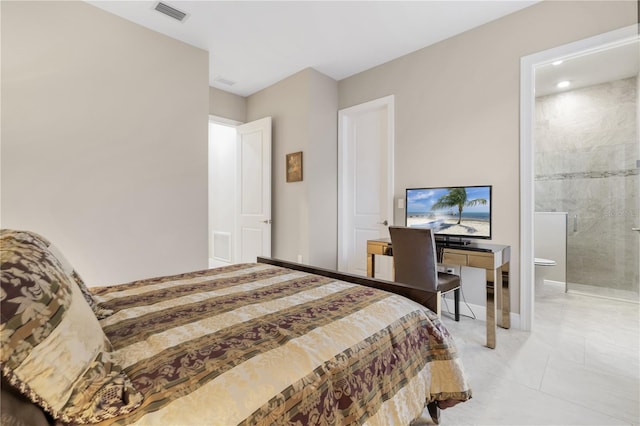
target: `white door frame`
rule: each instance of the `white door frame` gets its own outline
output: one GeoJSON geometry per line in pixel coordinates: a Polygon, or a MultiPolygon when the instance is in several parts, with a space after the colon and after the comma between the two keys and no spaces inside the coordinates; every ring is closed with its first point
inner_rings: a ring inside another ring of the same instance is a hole
{"type": "MultiPolygon", "coordinates": [[[[345,190],[345,184],[347,169],[350,165],[346,161],[348,147],[345,142],[345,126],[344,122],[349,114],[357,113],[363,111],[379,108],[386,108],[387,114],[388,131],[387,168],[387,184],[390,189],[387,205],[387,218],[389,225],[393,224],[393,217],[394,211],[393,206],[394,194],[394,143],[395,129],[394,122],[395,118],[394,107],[394,95],[390,95],[385,97],[343,109],[339,111],[338,128],[338,271],[346,271],[348,262],[348,250],[345,237],[346,233],[346,213],[345,208],[346,204],[345,197],[352,193],[345,190]]],[[[365,252],[362,256],[366,256],[365,252]]]]}
{"type": "Polygon", "coordinates": [[[520,309],[521,329],[526,330],[532,330],[534,313],[534,240],[533,219],[535,206],[534,199],[533,177],[534,171],[534,154],[535,70],[536,66],[546,64],[565,57],[587,54],[631,41],[638,38],[638,23],[630,26],[533,54],[521,58],[520,101],[520,219],[521,226],[520,231],[520,309]]]}

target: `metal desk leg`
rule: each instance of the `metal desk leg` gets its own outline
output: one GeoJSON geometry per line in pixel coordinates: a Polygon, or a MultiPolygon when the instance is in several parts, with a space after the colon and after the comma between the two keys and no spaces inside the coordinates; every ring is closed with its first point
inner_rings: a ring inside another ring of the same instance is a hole
{"type": "Polygon", "coordinates": [[[496,311],[495,290],[495,286],[494,282],[487,280],[486,285],[486,329],[487,347],[494,349],[496,345],[496,311]]]}
{"type": "Polygon", "coordinates": [[[496,325],[502,327],[503,321],[502,309],[503,305],[502,279],[500,268],[496,269],[491,271],[487,270],[487,274],[491,274],[491,278],[494,284],[494,292],[496,308],[496,325]]]}
{"type": "Polygon", "coordinates": [[[510,328],[510,299],[509,276],[509,264],[507,263],[497,270],[496,274],[500,274],[502,283],[501,287],[501,291],[502,295],[501,299],[502,316],[501,327],[506,329],[510,328]]]}
{"type": "Polygon", "coordinates": [[[375,255],[371,253],[367,253],[367,276],[372,278],[374,277],[375,265],[375,255]]]}

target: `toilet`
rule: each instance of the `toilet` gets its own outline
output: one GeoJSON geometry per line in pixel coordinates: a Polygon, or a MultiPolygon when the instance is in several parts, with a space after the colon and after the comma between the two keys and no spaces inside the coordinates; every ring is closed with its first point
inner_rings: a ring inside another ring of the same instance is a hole
{"type": "Polygon", "coordinates": [[[544,287],[544,276],[548,267],[557,265],[557,262],[553,260],[543,258],[539,258],[535,257],[534,260],[534,264],[535,270],[534,272],[535,276],[534,281],[535,279],[535,286],[536,292],[542,292],[544,287]]]}

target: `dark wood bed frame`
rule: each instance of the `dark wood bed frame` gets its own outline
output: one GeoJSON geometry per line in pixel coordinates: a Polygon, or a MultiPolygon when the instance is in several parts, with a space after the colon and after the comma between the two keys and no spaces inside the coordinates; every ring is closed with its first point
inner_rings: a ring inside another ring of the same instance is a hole
{"type": "MultiPolygon", "coordinates": [[[[371,278],[336,271],[267,257],[257,257],[258,262],[314,274],[356,284],[388,291],[408,298],[426,307],[439,315],[441,312],[441,293],[415,287],[406,284],[371,278]]],[[[436,400],[427,405],[428,411],[435,424],[439,424],[440,420],[440,409],[436,400]]]]}
{"type": "Polygon", "coordinates": [[[257,257],[257,263],[264,263],[323,276],[339,280],[375,288],[391,292],[408,298],[428,308],[440,316],[440,299],[441,293],[427,290],[405,284],[340,272],[333,270],[316,267],[267,257],[257,257]]]}

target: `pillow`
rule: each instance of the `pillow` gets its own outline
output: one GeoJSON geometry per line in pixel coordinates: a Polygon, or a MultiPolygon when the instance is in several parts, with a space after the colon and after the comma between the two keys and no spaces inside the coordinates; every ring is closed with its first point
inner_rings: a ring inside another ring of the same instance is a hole
{"type": "Polygon", "coordinates": [[[84,298],[87,302],[98,319],[103,319],[113,314],[113,310],[105,309],[100,307],[93,297],[93,296],[80,276],[67,260],[59,249],[51,243],[48,248],[51,254],[57,258],[66,274],[77,284],[84,298]]]}
{"type": "Polygon", "coordinates": [[[69,423],[81,423],[96,422],[130,412],[142,403],[142,397],[118,364],[110,344],[78,286],[64,271],[58,259],[52,255],[43,240],[26,233],[11,231],[2,233],[0,251],[1,268],[0,317],[0,364],[3,377],[32,402],[45,409],[54,419],[69,423]]]}
{"type": "Polygon", "coordinates": [[[28,241],[46,247],[59,262],[64,272],[78,285],[83,296],[95,314],[98,319],[103,319],[111,315],[113,310],[101,308],[95,300],[92,294],[80,276],[58,248],[49,241],[37,233],[29,231],[18,231],[2,229],[2,237],[10,235],[23,241],[28,241]]]}

